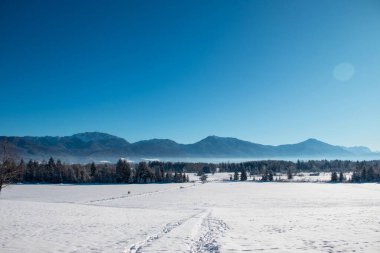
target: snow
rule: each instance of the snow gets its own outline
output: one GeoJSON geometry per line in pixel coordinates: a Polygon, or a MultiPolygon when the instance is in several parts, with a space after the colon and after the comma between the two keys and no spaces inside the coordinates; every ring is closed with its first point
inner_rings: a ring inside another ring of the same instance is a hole
{"type": "MultiPolygon", "coordinates": [[[[288,183],[234,182],[222,181],[229,178],[229,173],[217,173],[209,176],[210,183],[164,184],[132,185],[13,185],[4,189],[0,196],[0,252],[256,252],[380,252],[380,184],[368,184],[288,183]]],[[[196,181],[195,175],[190,176],[196,181]]]]}

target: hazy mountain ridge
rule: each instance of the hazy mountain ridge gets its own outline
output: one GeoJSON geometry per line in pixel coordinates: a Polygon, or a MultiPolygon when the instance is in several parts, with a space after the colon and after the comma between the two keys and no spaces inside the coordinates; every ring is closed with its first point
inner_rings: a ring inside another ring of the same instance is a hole
{"type": "Polygon", "coordinates": [[[134,143],[130,143],[124,139],[119,137],[104,133],[94,132],[86,132],[63,137],[53,137],[49,136],[41,137],[14,137],[0,136],[0,141],[7,140],[10,152],[21,158],[42,160],[47,159],[51,156],[66,161],[85,161],[114,160],[121,157],[150,158],[185,157],[220,157],[243,158],[300,157],[331,157],[329,158],[379,154],[366,147],[344,147],[331,145],[315,139],[309,139],[299,143],[293,144],[287,144],[276,146],[259,144],[229,137],[209,136],[199,141],[192,144],[181,144],[169,139],[154,139],[139,141],[134,143]]]}

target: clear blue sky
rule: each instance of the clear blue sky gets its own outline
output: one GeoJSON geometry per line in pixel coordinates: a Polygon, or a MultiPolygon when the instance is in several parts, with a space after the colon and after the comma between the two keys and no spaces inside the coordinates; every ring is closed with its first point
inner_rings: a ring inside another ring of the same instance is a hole
{"type": "Polygon", "coordinates": [[[380,151],[380,0],[334,1],[329,0],[227,1],[83,1],[23,1],[1,0],[0,7],[0,135],[66,135],[86,131],[101,131],[120,136],[130,141],[153,138],[169,138],[181,143],[191,143],[209,135],[230,136],[265,144],[295,143],[311,137],[337,145],[364,145],[380,151]]]}

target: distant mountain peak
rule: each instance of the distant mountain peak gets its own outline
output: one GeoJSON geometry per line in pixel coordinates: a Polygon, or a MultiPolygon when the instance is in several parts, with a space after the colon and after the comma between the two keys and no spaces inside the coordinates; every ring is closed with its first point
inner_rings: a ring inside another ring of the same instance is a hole
{"type": "Polygon", "coordinates": [[[212,140],[210,141],[216,140],[220,141],[221,140],[235,140],[239,141],[239,139],[232,137],[223,137],[214,135],[210,135],[200,141],[212,140]]]}
{"type": "Polygon", "coordinates": [[[179,144],[174,141],[170,139],[162,139],[158,138],[154,138],[152,139],[144,140],[136,142],[135,143],[135,144],[140,143],[146,143],[163,144],[179,144]]]}
{"type": "Polygon", "coordinates": [[[323,143],[323,142],[315,138],[310,138],[304,141],[302,142],[307,143],[323,143]]]}
{"type": "Polygon", "coordinates": [[[71,137],[76,138],[84,142],[97,141],[117,140],[125,140],[121,138],[110,134],[99,132],[82,132],[84,133],[80,133],[72,135],[71,137]]]}
{"type": "Polygon", "coordinates": [[[221,139],[224,137],[220,137],[215,135],[210,135],[205,138],[203,139],[221,139]]]}

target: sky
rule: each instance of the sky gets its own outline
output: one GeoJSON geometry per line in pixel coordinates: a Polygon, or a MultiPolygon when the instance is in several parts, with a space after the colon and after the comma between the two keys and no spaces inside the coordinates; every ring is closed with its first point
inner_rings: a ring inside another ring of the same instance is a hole
{"type": "Polygon", "coordinates": [[[87,131],[99,131],[120,136],[131,142],[153,138],[168,138],[181,143],[193,143],[209,135],[234,137],[258,143],[274,145],[299,142],[309,138],[315,138],[336,145],[354,146],[361,145],[380,151],[380,0],[309,0],[169,1],[163,0],[115,1],[39,1],[33,0],[23,1],[1,0],[0,6],[0,135],[21,136],[64,136],[87,131]]]}

